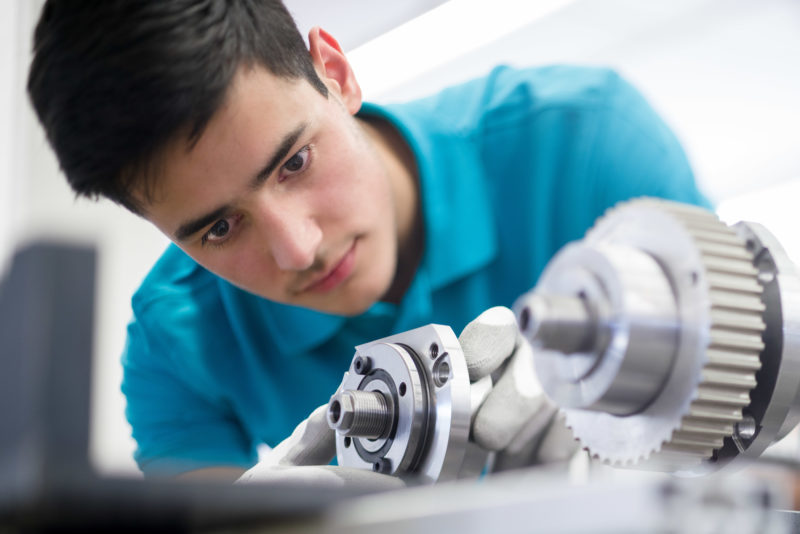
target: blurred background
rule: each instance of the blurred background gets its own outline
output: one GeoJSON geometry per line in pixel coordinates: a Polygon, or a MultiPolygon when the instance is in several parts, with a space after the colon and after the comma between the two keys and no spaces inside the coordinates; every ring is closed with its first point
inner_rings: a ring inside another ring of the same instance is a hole
{"type": "MultiPolygon", "coordinates": [[[[672,0],[663,3],[628,0],[406,0],[402,2],[376,2],[368,0],[286,0],[304,34],[317,24],[336,37],[349,57],[367,100],[382,102],[410,99],[482,74],[501,62],[518,66],[563,63],[613,66],[637,86],[670,124],[684,144],[702,189],[714,202],[721,217],[730,222],[742,219],[758,221],[775,233],[795,260],[800,260],[800,236],[795,230],[800,189],[800,2],[796,0],[672,0]]],[[[43,236],[96,245],[99,251],[99,276],[97,288],[91,454],[97,469],[110,473],[135,473],[134,446],[124,414],[119,357],[124,343],[130,296],[167,242],[154,228],[113,204],[73,198],[30,107],[24,89],[29,61],[32,32],[43,0],[5,0],[0,3],[0,186],[0,213],[5,221],[0,236],[0,277],[12,250],[24,241],[43,236]]]]}

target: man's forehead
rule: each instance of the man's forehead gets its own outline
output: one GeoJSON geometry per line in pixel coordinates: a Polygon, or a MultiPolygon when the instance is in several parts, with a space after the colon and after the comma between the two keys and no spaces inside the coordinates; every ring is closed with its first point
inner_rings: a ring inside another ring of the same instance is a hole
{"type": "MultiPolygon", "coordinates": [[[[214,147],[223,139],[231,139],[245,134],[240,129],[243,123],[259,122],[258,136],[263,145],[277,145],[297,124],[298,114],[310,113],[314,107],[313,92],[322,97],[306,82],[277,76],[260,66],[240,67],[232,80],[219,107],[196,133],[191,126],[184,126],[155,152],[146,167],[135,170],[137,176],[134,197],[143,206],[162,203],[166,194],[165,185],[171,175],[175,174],[176,167],[209,157],[213,159],[214,147]]],[[[243,136],[239,141],[248,141],[243,136]]]]}
{"type": "Polygon", "coordinates": [[[268,179],[282,163],[301,137],[314,130],[319,121],[318,112],[326,99],[309,85],[284,81],[268,73],[249,72],[231,90],[227,101],[211,119],[199,139],[190,146],[185,135],[166,146],[145,187],[137,195],[142,201],[145,217],[174,240],[191,235],[208,220],[228,211],[248,190],[268,179]],[[281,94],[289,96],[282,100],[274,98],[281,94]]]}

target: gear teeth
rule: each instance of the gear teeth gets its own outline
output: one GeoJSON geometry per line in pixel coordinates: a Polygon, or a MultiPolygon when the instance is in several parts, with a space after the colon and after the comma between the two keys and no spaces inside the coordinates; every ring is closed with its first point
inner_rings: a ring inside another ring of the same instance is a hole
{"type": "Polygon", "coordinates": [[[734,430],[734,426],[732,423],[715,421],[709,421],[704,419],[688,416],[683,419],[683,432],[690,432],[696,435],[719,435],[732,434],[734,430]]]}
{"type": "Polygon", "coordinates": [[[723,443],[723,439],[720,435],[714,434],[701,434],[683,430],[679,430],[674,432],[670,442],[672,445],[698,447],[709,448],[713,448],[711,449],[722,447],[723,443]]]}
{"type": "Polygon", "coordinates": [[[749,393],[742,392],[740,388],[731,388],[719,387],[708,384],[704,384],[697,387],[697,401],[701,402],[731,406],[737,406],[742,407],[747,406],[750,402],[749,393]]]}
{"type": "Polygon", "coordinates": [[[741,262],[730,260],[730,259],[714,257],[704,257],[703,259],[706,269],[718,273],[726,273],[736,275],[747,276],[751,275],[756,270],[750,265],[745,265],[741,262]]]}
{"type": "Polygon", "coordinates": [[[703,262],[710,303],[710,326],[705,361],[693,401],[669,440],[652,455],[660,459],[685,466],[710,458],[715,450],[722,447],[724,439],[734,434],[734,425],[742,419],[742,408],[750,404],[750,391],[756,386],[756,373],[761,367],[759,356],[764,347],[762,337],[765,327],[763,316],[765,308],[761,298],[762,290],[752,256],[743,239],[723,223],[712,213],[700,208],[663,201],[652,200],[656,207],[678,219],[693,238],[703,262]]]}
{"type": "Polygon", "coordinates": [[[708,339],[704,360],[692,402],[675,427],[664,435],[669,437],[656,450],[641,450],[638,457],[601,457],[589,447],[591,456],[615,466],[631,466],[644,463],[664,464],[684,468],[691,468],[712,457],[714,451],[722,446],[725,438],[733,435],[736,423],[742,420],[742,409],[750,404],[750,391],[756,386],[756,373],[761,367],[760,354],[764,348],[762,337],[765,327],[764,318],[765,306],[762,300],[762,288],[753,256],[742,237],[720,220],[714,213],[702,208],[659,199],[645,198],[621,203],[607,211],[601,219],[628,205],[644,206],[668,215],[677,220],[691,237],[699,253],[703,272],[692,273],[694,279],[706,283],[710,305],[708,339]]]}
{"type": "Polygon", "coordinates": [[[751,372],[745,371],[734,371],[726,369],[722,370],[706,367],[701,374],[703,385],[711,385],[728,386],[732,388],[744,387],[748,392],[756,385],[755,375],[751,372]]]}

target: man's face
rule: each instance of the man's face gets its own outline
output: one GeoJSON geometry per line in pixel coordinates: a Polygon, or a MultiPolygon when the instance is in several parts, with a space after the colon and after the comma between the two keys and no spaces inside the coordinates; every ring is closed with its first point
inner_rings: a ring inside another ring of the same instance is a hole
{"type": "Polygon", "coordinates": [[[345,315],[360,314],[388,291],[396,270],[398,241],[394,192],[383,163],[364,132],[339,99],[337,84],[329,84],[330,94],[327,100],[304,80],[285,80],[259,67],[240,70],[231,85],[224,105],[213,117],[197,143],[191,149],[183,138],[165,149],[152,201],[146,204],[146,217],[201,265],[243,289],[274,301],[345,315]]]}

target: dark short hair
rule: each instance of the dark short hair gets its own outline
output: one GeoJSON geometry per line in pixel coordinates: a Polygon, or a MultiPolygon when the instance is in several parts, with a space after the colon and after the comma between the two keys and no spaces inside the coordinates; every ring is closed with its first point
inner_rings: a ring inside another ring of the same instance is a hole
{"type": "Polygon", "coordinates": [[[28,91],[34,108],[71,186],[78,196],[106,197],[136,213],[144,212],[131,193],[144,179],[146,200],[151,193],[153,169],[158,152],[178,135],[185,135],[190,145],[197,141],[215,112],[221,107],[232,79],[240,66],[263,66],[276,76],[291,79],[304,78],[325,97],[328,89],[318,77],[305,44],[289,12],[279,0],[47,0],[34,33],[33,56],[28,82],[28,91]]]}

